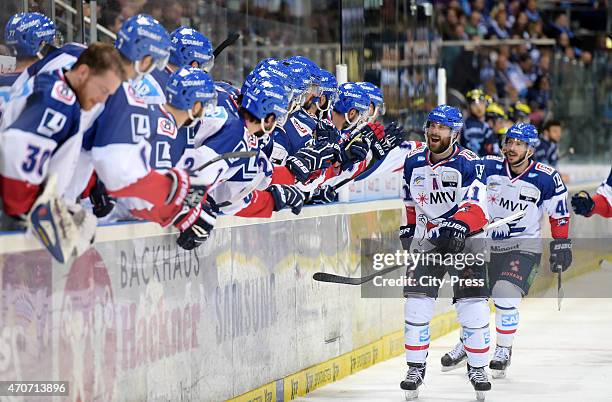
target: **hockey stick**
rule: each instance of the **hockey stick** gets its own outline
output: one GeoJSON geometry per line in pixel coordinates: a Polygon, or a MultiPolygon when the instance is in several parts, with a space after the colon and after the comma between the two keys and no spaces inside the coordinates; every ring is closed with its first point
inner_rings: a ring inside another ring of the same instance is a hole
{"type": "Polygon", "coordinates": [[[199,167],[190,171],[191,173],[200,171],[209,166],[221,160],[235,159],[236,158],[241,159],[246,158],[250,158],[257,155],[257,151],[239,151],[237,152],[229,152],[221,154],[213,158],[209,161],[203,164],[199,167]]]}
{"type": "MultiPolygon", "coordinates": [[[[317,281],[353,285],[359,285],[368,282],[377,277],[393,271],[400,268],[405,267],[405,265],[396,265],[362,277],[353,278],[322,272],[317,272],[313,275],[313,279],[317,281]]],[[[525,211],[521,211],[502,219],[494,222],[474,232],[467,235],[468,238],[486,231],[503,225],[519,219],[525,215],[525,211]]]]}
{"type": "Polygon", "coordinates": [[[558,307],[558,311],[561,311],[561,307],[562,301],[564,297],[564,290],[562,287],[562,272],[560,268],[558,272],[557,284],[558,298],[557,296],[558,307]]]}
{"type": "Polygon", "coordinates": [[[224,49],[233,44],[240,38],[240,34],[237,32],[231,32],[225,40],[214,49],[213,54],[215,58],[221,53],[224,49]]]}

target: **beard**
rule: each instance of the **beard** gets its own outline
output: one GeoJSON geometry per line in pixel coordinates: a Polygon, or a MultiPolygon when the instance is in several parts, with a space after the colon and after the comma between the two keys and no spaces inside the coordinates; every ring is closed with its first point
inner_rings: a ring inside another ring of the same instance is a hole
{"type": "Polygon", "coordinates": [[[429,150],[433,153],[438,154],[442,153],[448,149],[450,145],[452,137],[447,137],[435,136],[436,140],[432,140],[431,136],[428,135],[428,142],[427,140],[429,150]]]}

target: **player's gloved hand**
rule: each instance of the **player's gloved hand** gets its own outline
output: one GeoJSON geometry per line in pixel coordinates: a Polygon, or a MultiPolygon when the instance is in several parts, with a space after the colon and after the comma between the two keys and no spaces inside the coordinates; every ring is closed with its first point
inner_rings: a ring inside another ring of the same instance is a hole
{"type": "Polygon", "coordinates": [[[380,123],[375,122],[373,123],[368,123],[367,127],[369,127],[377,140],[382,141],[385,135],[385,127],[380,123]]]}
{"type": "Polygon", "coordinates": [[[383,143],[383,147],[385,150],[387,152],[399,146],[405,138],[407,134],[403,127],[397,125],[394,121],[384,129],[385,135],[383,143]]]}
{"type": "Polygon", "coordinates": [[[349,141],[348,145],[344,148],[346,156],[344,159],[345,162],[355,163],[366,159],[367,154],[371,147],[372,141],[376,138],[372,130],[367,126],[360,131],[349,141]]]}
{"type": "Polygon", "coordinates": [[[589,193],[585,191],[581,191],[572,196],[571,203],[572,207],[575,213],[587,217],[591,215],[595,204],[591,197],[589,193]]]}
{"type": "Polygon", "coordinates": [[[285,208],[291,208],[292,212],[297,215],[301,212],[305,199],[305,194],[294,185],[275,184],[269,187],[266,191],[270,192],[274,200],[274,211],[279,211],[285,208]]]}
{"type": "Polygon", "coordinates": [[[454,219],[450,219],[441,223],[430,231],[430,237],[429,241],[436,246],[438,252],[443,253],[458,253],[462,251],[465,245],[465,241],[466,237],[469,232],[469,226],[464,222],[454,219]]]}
{"type": "Polygon", "coordinates": [[[309,203],[316,204],[323,204],[330,203],[335,201],[337,197],[337,193],[332,186],[327,185],[325,186],[319,187],[315,189],[309,203]]]}
{"type": "Polygon", "coordinates": [[[172,179],[172,188],[166,204],[175,205],[180,207],[179,211],[172,217],[171,223],[181,232],[177,240],[177,244],[186,250],[190,250],[197,247],[209,237],[215,223],[218,210],[213,199],[208,196],[206,202],[201,202],[206,192],[205,186],[191,186],[188,174],[184,171],[179,169],[173,168],[165,174],[172,179]]]}
{"type": "Polygon", "coordinates": [[[551,271],[554,273],[563,272],[567,270],[571,264],[572,260],[572,248],[571,239],[554,239],[550,244],[550,255],[549,259],[551,271]]]}
{"type": "Polygon", "coordinates": [[[319,169],[326,169],[336,159],[337,151],[337,144],[333,144],[326,142],[319,142],[321,143],[316,143],[311,147],[304,147],[297,151],[296,154],[287,158],[286,166],[295,176],[297,180],[303,183],[307,181],[311,173],[319,169]]]}
{"type": "Polygon", "coordinates": [[[316,127],[314,132],[315,136],[317,142],[321,142],[338,143],[340,139],[340,134],[336,127],[332,124],[324,120],[319,120],[316,127]]]}
{"type": "Polygon", "coordinates": [[[94,214],[98,219],[104,217],[110,213],[114,207],[116,203],[116,199],[112,197],[108,194],[104,185],[101,180],[97,177],[96,182],[90,191],[89,198],[92,204],[92,210],[94,214]]]}
{"type": "Polygon", "coordinates": [[[412,242],[412,240],[414,236],[416,226],[417,225],[414,224],[410,225],[406,225],[400,226],[399,235],[400,240],[403,248],[405,250],[410,250],[410,246],[412,242]]]}

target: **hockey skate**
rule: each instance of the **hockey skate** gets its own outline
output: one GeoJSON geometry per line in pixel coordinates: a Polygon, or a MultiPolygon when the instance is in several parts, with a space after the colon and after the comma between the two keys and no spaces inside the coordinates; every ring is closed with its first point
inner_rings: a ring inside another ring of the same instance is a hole
{"type": "Polygon", "coordinates": [[[506,377],[506,371],[511,362],[511,356],[512,352],[511,347],[496,346],[495,352],[493,357],[490,362],[489,367],[491,370],[492,377],[496,379],[506,377]]]}
{"type": "Polygon", "coordinates": [[[468,377],[473,386],[476,393],[476,399],[479,401],[484,401],[486,392],[487,391],[491,390],[491,384],[488,380],[488,377],[484,367],[477,368],[475,367],[471,367],[468,363],[468,377]]]}
{"type": "Polygon", "coordinates": [[[463,366],[467,361],[467,355],[464,349],[462,341],[459,341],[452,350],[445,354],[441,359],[441,368],[442,372],[446,372],[463,366]]]}
{"type": "Polygon", "coordinates": [[[403,389],[405,393],[405,398],[407,401],[412,400],[418,398],[418,389],[423,382],[425,374],[426,367],[425,363],[409,363],[408,366],[409,366],[408,371],[404,380],[400,384],[401,389],[403,389]]]}

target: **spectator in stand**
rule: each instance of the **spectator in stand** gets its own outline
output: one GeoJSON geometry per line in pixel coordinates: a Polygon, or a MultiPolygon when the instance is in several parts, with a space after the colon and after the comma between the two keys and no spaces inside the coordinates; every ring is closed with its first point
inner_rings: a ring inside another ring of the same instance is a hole
{"type": "Polygon", "coordinates": [[[495,66],[494,77],[496,92],[499,99],[502,99],[507,97],[510,85],[512,86],[508,72],[509,62],[506,54],[500,53],[497,58],[495,66]]]}
{"type": "Polygon", "coordinates": [[[528,0],[525,9],[525,13],[527,16],[530,22],[534,22],[541,21],[541,17],[538,10],[537,9],[537,4],[536,0],[528,0]]]}
{"type": "Polygon", "coordinates": [[[487,34],[488,30],[483,20],[481,13],[477,11],[472,11],[469,17],[469,19],[465,29],[466,34],[471,38],[477,37],[484,38],[487,34]]]}
{"type": "Polygon", "coordinates": [[[545,36],[543,32],[543,24],[542,20],[531,21],[531,19],[528,25],[528,30],[529,38],[531,39],[535,39],[544,38],[545,36]]]}
{"type": "Polygon", "coordinates": [[[529,34],[527,29],[529,21],[527,16],[525,12],[520,12],[517,17],[515,22],[512,28],[512,36],[517,37],[521,39],[529,39],[529,34]]]}
{"type": "Polygon", "coordinates": [[[505,7],[503,3],[499,3],[491,12],[491,18],[489,32],[489,37],[493,38],[506,39],[510,39],[510,34],[507,28],[507,13],[505,7]]]}
{"type": "Polygon", "coordinates": [[[558,14],[553,23],[551,24],[552,28],[556,30],[558,34],[565,33],[569,39],[573,39],[574,35],[570,28],[569,19],[565,13],[560,13],[562,14],[558,14]]]}
{"type": "Polygon", "coordinates": [[[497,155],[499,152],[498,142],[491,129],[485,121],[486,99],[485,93],[480,89],[473,89],[466,94],[469,116],[465,119],[465,123],[460,134],[460,144],[480,156],[493,155],[497,155]]]}
{"type": "Polygon", "coordinates": [[[508,75],[513,86],[518,92],[520,97],[525,97],[529,88],[532,86],[535,79],[535,73],[533,67],[533,62],[529,54],[524,53],[519,56],[519,60],[517,64],[512,63],[509,67],[508,71],[508,75]]]}
{"type": "Polygon", "coordinates": [[[558,160],[558,146],[561,136],[561,125],[559,121],[555,120],[549,120],[544,125],[540,142],[535,151],[534,158],[536,161],[544,163],[553,167],[556,167],[558,160]]]}

